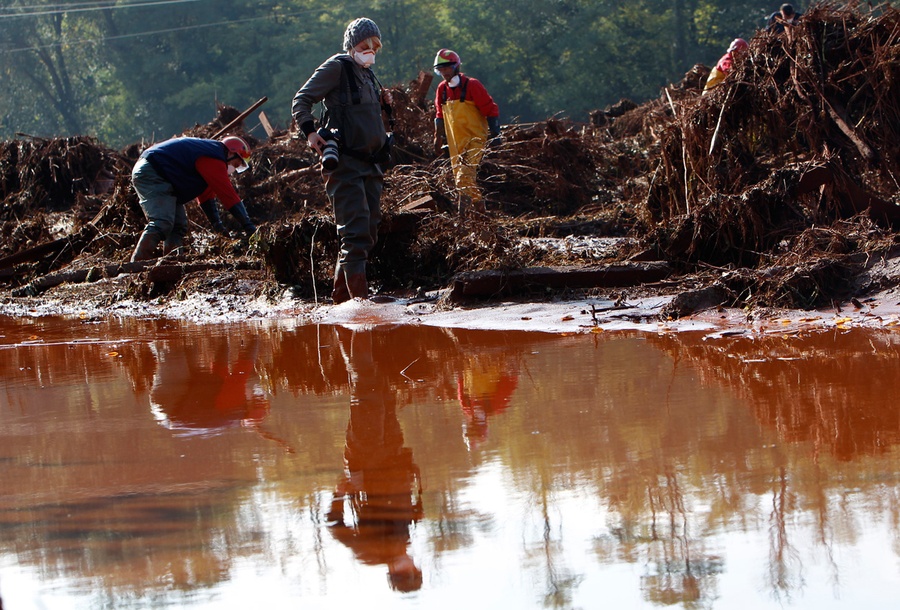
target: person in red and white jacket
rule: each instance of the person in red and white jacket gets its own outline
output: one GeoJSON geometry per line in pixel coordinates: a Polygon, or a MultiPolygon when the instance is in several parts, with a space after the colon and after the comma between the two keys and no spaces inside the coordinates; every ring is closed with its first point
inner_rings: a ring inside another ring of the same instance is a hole
{"type": "Polygon", "coordinates": [[[735,59],[735,54],[745,52],[749,47],[748,43],[743,39],[737,37],[730,45],[725,55],[723,55],[711,71],[703,90],[702,94],[706,94],[710,90],[721,83],[733,67],[735,59]]]}

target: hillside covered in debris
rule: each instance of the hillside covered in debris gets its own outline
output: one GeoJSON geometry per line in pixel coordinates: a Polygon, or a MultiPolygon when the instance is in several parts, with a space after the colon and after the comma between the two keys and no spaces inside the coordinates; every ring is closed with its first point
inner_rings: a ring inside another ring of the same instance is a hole
{"type": "MultiPolygon", "coordinates": [[[[504,125],[501,142],[491,147],[479,171],[487,205],[485,214],[459,217],[448,160],[432,151],[433,112],[426,73],[407,85],[393,87],[396,151],[394,165],[386,174],[383,231],[370,263],[369,280],[376,293],[409,295],[448,287],[454,299],[646,291],[680,293],[666,315],[676,317],[707,306],[811,308],[900,284],[887,262],[897,257],[900,218],[900,11],[888,5],[873,8],[825,3],[809,9],[791,36],[758,31],[724,83],[701,96],[709,68],[698,64],[680,82],[663,88],[658,98],[639,105],[627,100],[593,114],[587,124],[554,117],[538,123],[504,125]]],[[[262,143],[238,127],[231,131],[253,145],[252,169],[237,177],[238,189],[260,230],[249,240],[213,234],[198,206],[187,205],[191,227],[186,254],[143,263],[127,263],[145,221],[130,183],[130,170],[144,143],[113,151],[88,136],[48,140],[24,135],[0,144],[0,295],[3,300],[55,294],[91,283],[95,290],[110,286],[107,303],[123,298],[169,298],[186,292],[234,290],[237,283],[271,297],[290,289],[297,299],[318,300],[328,294],[339,243],[315,155],[295,132],[275,132],[262,143]],[[127,277],[125,284],[100,282],[111,277],[127,277]]],[[[241,113],[224,106],[215,119],[183,134],[209,138],[241,113]]]]}

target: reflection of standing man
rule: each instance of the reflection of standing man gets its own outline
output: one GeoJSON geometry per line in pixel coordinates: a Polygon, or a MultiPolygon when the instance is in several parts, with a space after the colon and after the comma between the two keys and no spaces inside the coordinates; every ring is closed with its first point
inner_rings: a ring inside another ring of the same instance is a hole
{"type": "Polygon", "coordinates": [[[372,565],[386,564],[392,589],[404,592],[419,590],[422,583],[422,573],[408,553],[410,525],[422,518],[421,491],[418,468],[413,459],[411,450],[404,446],[403,434],[397,417],[394,391],[389,387],[383,374],[379,374],[373,357],[371,332],[339,329],[340,341],[350,377],[351,404],[344,456],[346,472],[336,486],[328,518],[333,536],[352,550],[361,562],[372,565]]]}

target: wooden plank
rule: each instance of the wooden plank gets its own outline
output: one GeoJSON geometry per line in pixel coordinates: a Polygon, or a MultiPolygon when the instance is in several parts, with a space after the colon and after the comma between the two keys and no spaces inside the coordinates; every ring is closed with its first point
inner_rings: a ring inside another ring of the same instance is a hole
{"type": "Polygon", "coordinates": [[[437,203],[431,195],[426,195],[415,200],[401,207],[400,210],[403,212],[437,211],[437,203]]]}
{"type": "Polygon", "coordinates": [[[221,136],[225,135],[231,128],[239,124],[257,108],[266,102],[268,98],[265,95],[230,122],[215,133],[210,139],[217,139],[221,136]]]}
{"type": "Polygon", "coordinates": [[[415,93],[413,97],[414,101],[420,106],[424,105],[426,96],[433,81],[434,76],[432,72],[420,71],[416,83],[415,93]]]}
{"type": "Polygon", "coordinates": [[[583,268],[573,267],[550,267],[532,268],[510,271],[491,270],[460,273],[453,278],[450,293],[448,297],[451,302],[458,302],[470,298],[483,298],[508,296],[546,288],[557,290],[603,287],[623,287],[658,281],[668,277],[672,272],[670,265],[664,261],[648,262],[620,263],[596,267],[583,268]]]}
{"type": "Polygon", "coordinates": [[[275,131],[273,128],[264,111],[261,111],[258,116],[261,123],[268,137],[270,138],[274,135],[275,131]]]}
{"type": "Polygon", "coordinates": [[[0,269],[6,269],[22,263],[35,261],[43,257],[55,254],[60,252],[71,243],[72,236],[61,238],[35,246],[0,259],[0,269]]]}

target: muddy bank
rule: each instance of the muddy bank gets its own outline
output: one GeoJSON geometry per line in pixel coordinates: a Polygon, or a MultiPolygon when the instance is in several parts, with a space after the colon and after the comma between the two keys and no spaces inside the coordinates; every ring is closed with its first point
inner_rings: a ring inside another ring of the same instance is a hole
{"type": "MultiPolygon", "coordinates": [[[[457,215],[449,162],[431,151],[432,109],[421,78],[394,88],[397,152],[385,181],[385,223],[368,273],[373,292],[398,304],[431,307],[431,314],[506,302],[612,304],[617,308],[649,298],[658,299],[639,317],[659,324],[735,311],[749,320],[779,317],[781,310],[864,312],[890,304],[900,277],[896,270],[900,219],[900,70],[899,11],[890,7],[841,7],[824,4],[809,10],[791,38],[759,31],[725,83],[700,96],[709,68],[699,65],[642,106],[626,100],[593,114],[588,124],[559,119],[504,126],[502,142],[490,149],[479,171],[488,211],[464,218],[457,215]]],[[[294,130],[277,131],[260,143],[240,125],[233,130],[254,145],[252,170],[239,176],[237,184],[260,231],[249,240],[213,234],[197,205],[187,205],[192,231],[184,254],[135,267],[126,263],[145,222],[128,178],[141,146],[114,151],[87,137],[48,140],[26,137],[0,144],[0,311],[11,313],[101,311],[131,315],[246,316],[325,315],[329,285],[338,244],[316,159],[294,130]]],[[[224,106],[214,120],[185,133],[209,138],[240,113],[224,106]]]]}

